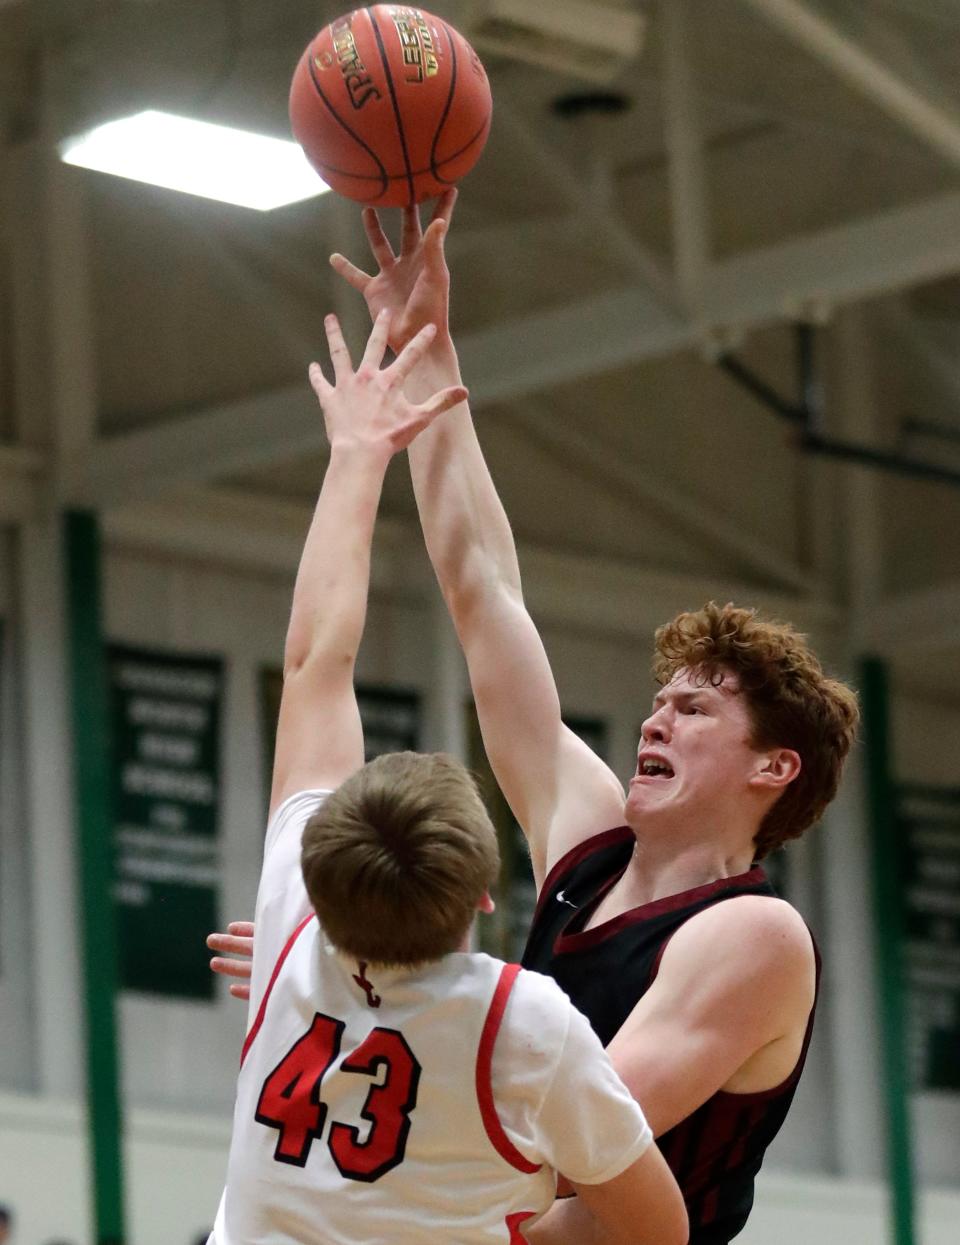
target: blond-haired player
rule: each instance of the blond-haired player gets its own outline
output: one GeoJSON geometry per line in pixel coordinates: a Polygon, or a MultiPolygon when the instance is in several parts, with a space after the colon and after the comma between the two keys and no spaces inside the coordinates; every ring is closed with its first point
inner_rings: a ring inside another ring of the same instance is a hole
{"type": "Polygon", "coordinates": [[[465,949],[475,910],[487,910],[499,863],[495,834],[471,779],[460,764],[444,755],[393,754],[366,764],[352,677],[366,610],[371,537],[387,462],[439,414],[466,397],[461,385],[442,388],[414,407],[402,388],[435,332],[428,327],[407,344],[391,368],[381,369],[390,317],[378,316],[361,366],[354,373],[336,318],[326,321],[336,385],[311,368],[331,447],[330,460],[300,563],[287,638],[268,827],[256,909],[257,941],[252,970],[249,1029],[243,1047],[226,1186],[211,1239],[212,1245],[388,1245],[515,1243],[554,1199],[557,1169],[571,1180],[591,1213],[590,1231],[611,1242],[683,1245],[688,1235],[682,1200],[640,1110],[618,1078],[588,1024],[551,980],[465,949]]]}

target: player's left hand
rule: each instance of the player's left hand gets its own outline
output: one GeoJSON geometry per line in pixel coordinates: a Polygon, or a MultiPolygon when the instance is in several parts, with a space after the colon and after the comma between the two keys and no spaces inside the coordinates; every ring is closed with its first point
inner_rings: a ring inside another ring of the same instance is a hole
{"type": "Polygon", "coordinates": [[[403,209],[400,253],[394,253],[375,208],[364,208],[363,223],[373,257],[379,267],[375,276],[366,273],[340,254],[331,255],[330,262],[335,271],[364,296],[373,319],[384,309],[391,311],[390,348],[398,353],[426,324],[434,324],[440,342],[449,337],[448,317],[450,276],[445,257],[444,242],[457,198],[457,190],[451,189],[441,196],[436,205],[430,225],[423,232],[417,205],[403,209]]]}
{"type": "Polygon", "coordinates": [[[247,921],[235,921],[228,923],[227,932],[214,932],[208,935],[206,944],[209,949],[224,954],[212,957],[209,965],[213,972],[222,976],[240,979],[229,986],[231,996],[244,1000],[249,1000],[250,994],[251,961],[254,941],[254,923],[247,921]]]}

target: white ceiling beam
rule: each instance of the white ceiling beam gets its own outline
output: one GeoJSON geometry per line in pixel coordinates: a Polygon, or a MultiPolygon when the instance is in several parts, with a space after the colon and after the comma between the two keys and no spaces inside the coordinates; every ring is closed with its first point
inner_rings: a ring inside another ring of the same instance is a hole
{"type": "MultiPolygon", "coordinates": [[[[593,160],[587,177],[570,167],[564,156],[535,131],[529,121],[501,102],[498,106],[498,126],[507,129],[516,145],[520,147],[524,163],[532,163],[573,214],[579,217],[595,236],[599,236],[608,244],[611,254],[618,256],[635,278],[648,287],[667,309],[679,309],[680,298],[673,276],[663,259],[634,236],[620,217],[610,192],[611,170],[593,160]]],[[[581,136],[581,145],[589,150],[594,145],[587,117],[581,136]]]]}
{"type": "MultiPolygon", "coordinates": [[[[698,83],[700,100],[711,123],[708,129],[708,144],[714,147],[727,143],[734,145],[740,141],[750,142],[752,126],[760,133],[764,127],[776,126],[780,130],[825,142],[832,147],[846,147],[856,152],[874,153],[882,157],[923,166],[928,160],[928,153],[905,132],[867,127],[835,116],[823,119],[814,111],[808,116],[799,100],[766,100],[761,103],[747,93],[739,96],[737,81],[725,82],[721,90],[716,83],[706,86],[702,81],[698,83]],[[744,131],[742,140],[737,137],[740,130],[744,131]]],[[[639,73],[633,81],[637,90],[656,103],[664,93],[662,77],[639,73]]]]}
{"type": "Polygon", "coordinates": [[[919,84],[906,79],[830,20],[807,0],[742,0],[748,7],[815,56],[956,167],[960,167],[960,112],[945,98],[935,99],[919,84]]]}
{"type": "Polygon", "coordinates": [[[316,450],[323,442],[322,420],[313,395],[305,383],[235,401],[216,405],[188,414],[176,414],[146,428],[102,438],[93,455],[82,500],[101,509],[135,501],[179,485],[196,483],[240,473],[316,450]]]}
{"type": "Polygon", "coordinates": [[[664,9],[664,76],[665,122],[676,278],[684,308],[693,319],[699,318],[702,312],[703,286],[710,257],[710,229],[704,135],[694,72],[689,0],[671,0],[664,9]]]}
{"type": "MultiPolygon", "coordinates": [[[[203,420],[202,438],[215,441],[220,464],[231,461],[236,472],[249,467],[265,441],[281,427],[288,452],[296,437],[298,452],[316,452],[323,442],[322,422],[314,400],[305,385],[277,393],[272,403],[231,404],[206,415],[169,422],[143,433],[128,434],[137,441],[135,452],[126,444],[128,437],[110,439],[109,455],[98,457],[99,470],[109,470],[114,481],[111,500],[135,502],[149,493],[149,484],[159,476],[170,484],[201,483],[209,469],[205,453],[188,453],[198,438],[194,420],[203,420]],[[122,475],[123,458],[129,458],[129,471],[122,475]]],[[[679,524],[683,530],[734,559],[748,573],[798,591],[816,591],[809,577],[779,552],[754,539],[726,516],[679,493],[654,475],[635,466],[620,467],[613,456],[597,448],[592,438],[545,413],[535,403],[525,402],[514,413],[515,420],[600,471],[619,488],[679,524]]],[[[521,386],[528,393],[564,380],[563,370],[552,360],[549,372],[542,371],[536,358],[526,361],[530,369],[523,372],[524,359],[508,357],[515,328],[469,339],[464,373],[484,378],[471,392],[477,406],[516,395],[521,386]]],[[[574,336],[579,332],[579,321],[567,326],[572,330],[563,365],[577,375],[597,363],[594,351],[587,360],[575,348],[574,336]]],[[[632,323],[619,305],[609,317],[615,323],[632,323]]],[[[563,341],[563,321],[555,319],[553,341],[563,341]]]]}
{"type": "Polygon", "coordinates": [[[584,471],[616,489],[620,496],[642,507],[650,507],[704,547],[720,551],[739,565],[741,572],[761,577],[771,583],[794,591],[817,595],[819,589],[808,575],[775,547],[753,539],[748,531],[720,511],[676,488],[636,462],[622,463],[614,449],[600,443],[592,431],[588,433],[535,403],[525,402],[513,413],[514,420],[536,433],[541,443],[564,451],[584,471]]]}
{"type": "MultiPolygon", "coordinates": [[[[305,383],[166,420],[149,428],[102,439],[91,465],[87,491],[88,503],[103,507],[125,503],[180,483],[197,483],[316,451],[324,442],[323,425],[315,399],[305,383]]],[[[685,322],[663,310],[648,292],[625,290],[465,336],[460,343],[460,357],[474,406],[516,398],[552,385],[615,368],[635,355],[639,339],[655,354],[667,354],[683,345],[691,334],[685,322]]]]}
{"type": "MultiPolygon", "coordinates": [[[[843,624],[839,610],[828,602],[776,589],[758,589],[754,583],[684,574],[521,544],[519,554],[524,577],[525,599],[541,621],[633,636],[652,629],[682,608],[696,608],[708,599],[747,601],[822,637],[843,624]],[[571,595],[570,583],[577,583],[581,590],[571,595]]],[[[106,515],[103,530],[109,547],[219,563],[289,580],[294,576],[312,511],[309,504],[278,503],[229,490],[188,488],[166,498],[106,515]]],[[[377,521],[371,581],[375,590],[424,601],[435,589],[418,524],[382,517],[377,521]]]]}
{"type": "Polygon", "coordinates": [[[917,204],[893,209],[843,225],[736,256],[713,265],[707,291],[707,322],[722,327],[747,328],[782,319],[791,319],[815,309],[859,301],[960,272],[960,193],[951,193],[917,204]]]}
{"type": "MultiPolygon", "coordinates": [[[[960,194],[949,195],[728,259],[712,266],[704,289],[707,324],[716,328],[748,329],[800,316],[817,305],[853,302],[960,271],[960,194]]],[[[461,363],[474,405],[518,399],[538,391],[699,345],[703,327],[668,310],[649,290],[636,289],[604,294],[460,337],[461,363]]],[[[210,480],[313,452],[322,444],[322,424],[306,382],[284,389],[165,420],[161,425],[100,440],[94,455],[86,489],[86,501],[101,508],[162,491],[172,484],[210,480]]]]}

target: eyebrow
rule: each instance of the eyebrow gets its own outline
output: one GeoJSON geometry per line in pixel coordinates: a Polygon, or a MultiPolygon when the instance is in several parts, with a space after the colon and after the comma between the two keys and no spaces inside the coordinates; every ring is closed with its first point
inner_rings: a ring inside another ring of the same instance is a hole
{"type": "Polygon", "coordinates": [[[677,703],[685,704],[706,694],[718,691],[713,685],[705,684],[704,686],[689,690],[678,691],[668,694],[661,692],[653,699],[653,708],[660,708],[671,698],[677,703]]]}

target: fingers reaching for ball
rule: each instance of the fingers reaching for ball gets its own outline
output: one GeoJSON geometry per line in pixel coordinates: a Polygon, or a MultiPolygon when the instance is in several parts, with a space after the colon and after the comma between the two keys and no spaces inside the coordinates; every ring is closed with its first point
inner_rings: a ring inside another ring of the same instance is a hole
{"type": "Polygon", "coordinates": [[[402,215],[401,255],[409,254],[417,248],[420,244],[422,236],[419,207],[415,205],[404,207],[402,215]]]}
{"type": "Polygon", "coordinates": [[[352,362],[337,315],[330,314],[325,319],[324,324],[331,360],[334,370],[336,383],[339,384],[352,374],[352,362]]]}
{"type": "Polygon", "coordinates": [[[459,385],[445,388],[434,395],[418,408],[424,414],[426,421],[425,426],[439,416],[468,400],[469,392],[465,386],[459,385]]]}
{"type": "Polygon", "coordinates": [[[370,207],[365,207],[362,213],[362,221],[371,251],[381,270],[389,268],[396,258],[391,244],[384,231],[377,211],[370,207]]]}
{"type": "Polygon", "coordinates": [[[439,416],[467,399],[468,391],[460,384],[444,387],[419,404],[412,403],[403,392],[405,383],[423,359],[438,332],[435,323],[425,324],[403,348],[389,368],[381,367],[390,336],[391,314],[388,308],[377,315],[359,367],[354,371],[338,318],[331,314],[325,318],[325,327],[334,373],[334,384],[330,383],[317,362],[310,365],[310,379],[322,409],[330,446],[362,447],[385,458],[408,446],[414,438],[439,416]]]}
{"type": "Polygon", "coordinates": [[[366,346],[361,366],[371,371],[379,369],[386,353],[391,315],[389,309],[382,309],[376,318],[366,346]]]}
{"type": "Polygon", "coordinates": [[[458,190],[454,187],[444,192],[439,198],[436,203],[431,223],[441,220],[449,227],[458,196],[458,190]]]}
{"type": "Polygon", "coordinates": [[[333,253],[329,260],[331,267],[355,289],[362,294],[366,294],[367,288],[373,278],[355,265],[340,253],[333,253]]]}
{"type": "Polygon", "coordinates": [[[432,324],[427,324],[407,343],[390,368],[391,378],[400,383],[406,379],[423,357],[436,335],[436,326],[432,324]]]}

